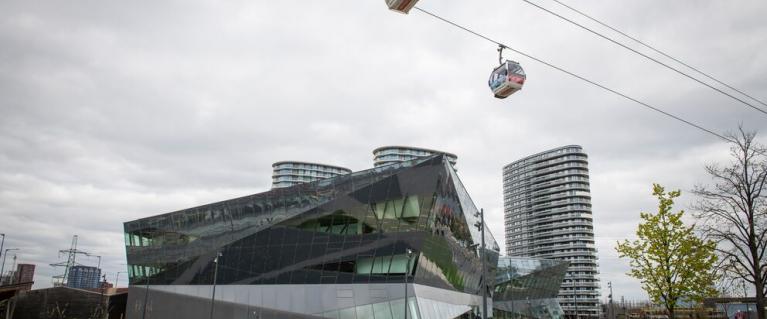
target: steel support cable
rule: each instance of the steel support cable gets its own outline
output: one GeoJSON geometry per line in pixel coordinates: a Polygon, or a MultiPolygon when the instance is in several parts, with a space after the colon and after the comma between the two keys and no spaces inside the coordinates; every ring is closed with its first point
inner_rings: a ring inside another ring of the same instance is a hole
{"type": "Polygon", "coordinates": [[[701,70],[686,63],[677,58],[674,57],[669,54],[646,43],[609,25],[585,13],[558,0],[550,0],[593,21],[643,46],[692,70],[712,80],[761,104],[767,107],[767,103],[764,102],[730,85],[706,73],[701,70]]]}
{"type": "Polygon", "coordinates": [[[509,46],[447,19],[416,6],[414,8],[421,12],[476,36],[524,56],[545,65],[576,78],[624,98],[676,120],[698,129],[728,142],[734,142],[734,140],[687,120],[662,110],[618,91],[569,71],[555,65],[509,46]]]}
{"type": "Polygon", "coordinates": [[[705,82],[682,71],[645,54],[637,50],[617,41],[602,34],[574,21],[543,7],[528,0],[521,0],[544,11],[570,23],[611,42],[635,53],[658,64],[663,66],[677,73],[708,87],[720,93],[756,110],[767,116],[767,111],[724,91],[705,82]]]}

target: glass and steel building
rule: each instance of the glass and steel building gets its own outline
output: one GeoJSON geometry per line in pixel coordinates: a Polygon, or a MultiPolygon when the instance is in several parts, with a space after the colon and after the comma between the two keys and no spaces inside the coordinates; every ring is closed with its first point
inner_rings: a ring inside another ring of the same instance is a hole
{"type": "Polygon", "coordinates": [[[101,274],[101,270],[97,267],[87,266],[77,265],[79,266],[74,266],[69,269],[67,283],[67,287],[74,288],[88,289],[91,288],[98,288],[101,274]]]}
{"type": "Polygon", "coordinates": [[[399,163],[416,159],[440,154],[444,154],[452,165],[455,166],[458,157],[455,154],[429,149],[404,146],[385,146],[377,148],[373,151],[374,159],[374,166],[378,167],[395,163],[399,163]]]}
{"type": "Polygon", "coordinates": [[[565,261],[514,257],[504,257],[499,258],[496,274],[494,293],[494,319],[528,318],[549,319],[558,319],[563,318],[564,313],[557,300],[559,290],[568,268],[569,263],[565,261]]]}
{"type": "Polygon", "coordinates": [[[492,234],[486,232],[487,254],[481,254],[479,247],[480,234],[476,227],[478,210],[446,157],[440,155],[320,180],[128,222],[124,224],[129,277],[128,318],[332,318],[417,319],[474,318],[481,307],[482,290],[492,291],[500,249],[492,234]],[[486,258],[486,269],[482,271],[480,254],[486,258]]]}
{"type": "Polygon", "coordinates": [[[560,291],[560,303],[568,316],[574,316],[577,310],[579,317],[595,318],[599,316],[599,299],[598,259],[594,241],[593,224],[587,155],[580,146],[572,145],[554,149],[523,158],[503,167],[505,233],[507,255],[514,256],[563,260],[571,262],[569,269],[560,291]]]}
{"type": "Polygon", "coordinates": [[[290,187],[298,184],[307,183],[327,178],[331,178],[340,175],[349,174],[353,171],[347,168],[323,164],[303,162],[293,161],[282,161],[273,164],[272,188],[290,187]]]}

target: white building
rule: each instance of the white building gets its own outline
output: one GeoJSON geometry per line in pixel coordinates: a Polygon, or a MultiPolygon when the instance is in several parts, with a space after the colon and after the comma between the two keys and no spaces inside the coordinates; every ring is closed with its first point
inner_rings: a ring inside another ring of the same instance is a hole
{"type": "Polygon", "coordinates": [[[449,162],[454,166],[455,166],[458,157],[454,154],[436,150],[422,148],[403,146],[385,146],[377,148],[373,151],[375,167],[417,159],[417,158],[431,156],[439,154],[445,154],[449,162]]]}
{"type": "Polygon", "coordinates": [[[272,188],[277,188],[288,187],[299,184],[311,182],[322,179],[334,177],[340,175],[349,174],[353,171],[347,168],[323,164],[294,161],[282,161],[273,164],[272,188]]]}
{"type": "Polygon", "coordinates": [[[512,256],[565,260],[571,263],[560,291],[559,301],[566,314],[571,318],[577,310],[579,318],[599,318],[599,298],[598,259],[594,241],[593,224],[587,155],[580,146],[570,145],[535,154],[506,165],[503,170],[504,205],[505,228],[507,255],[512,256]]]}

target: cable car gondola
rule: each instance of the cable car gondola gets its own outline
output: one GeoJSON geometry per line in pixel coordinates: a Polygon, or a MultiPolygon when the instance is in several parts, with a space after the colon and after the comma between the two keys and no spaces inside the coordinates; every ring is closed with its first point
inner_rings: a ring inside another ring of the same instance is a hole
{"type": "Polygon", "coordinates": [[[499,61],[500,65],[492,71],[488,83],[496,98],[503,99],[522,89],[526,78],[524,71],[519,63],[514,61],[509,60],[503,61],[502,55],[502,51],[505,47],[501,45],[498,50],[499,52],[499,61]]]}
{"type": "Polygon", "coordinates": [[[419,0],[386,0],[386,2],[390,10],[405,14],[409,14],[407,13],[415,6],[418,1],[419,0]]]}

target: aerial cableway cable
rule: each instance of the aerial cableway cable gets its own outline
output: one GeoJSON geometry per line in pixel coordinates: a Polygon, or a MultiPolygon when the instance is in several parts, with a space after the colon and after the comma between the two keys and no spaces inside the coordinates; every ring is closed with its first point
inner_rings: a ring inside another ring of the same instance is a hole
{"type": "Polygon", "coordinates": [[[684,62],[680,59],[676,58],[665,52],[652,46],[649,44],[601,21],[577,9],[558,0],[550,0],[566,8],[615,32],[645,47],[694,71],[712,80],[761,104],[767,107],[767,103],[764,102],[732,86],[701,70],[684,62]]]}
{"type": "Polygon", "coordinates": [[[714,90],[743,104],[752,108],[766,115],[767,115],[767,111],[756,106],[746,101],[707,83],[682,71],[639,51],[613,39],[585,26],[554,12],[528,0],[521,0],[546,12],[570,23],[611,42],[635,53],[660,65],[665,67],[714,90]]]}
{"type": "Polygon", "coordinates": [[[485,40],[512,51],[538,62],[564,73],[593,85],[600,88],[629,100],[647,108],[660,113],[666,116],[686,124],[707,133],[729,142],[735,142],[732,139],[708,129],[702,126],[662,110],[649,104],[639,100],[621,92],[617,91],[597,82],[591,80],[543,60],[509,46],[457,23],[442,17],[419,7],[415,5],[415,9],[437,19],[460,29],[485,40]]]}

